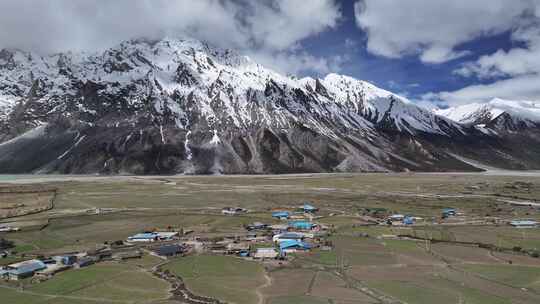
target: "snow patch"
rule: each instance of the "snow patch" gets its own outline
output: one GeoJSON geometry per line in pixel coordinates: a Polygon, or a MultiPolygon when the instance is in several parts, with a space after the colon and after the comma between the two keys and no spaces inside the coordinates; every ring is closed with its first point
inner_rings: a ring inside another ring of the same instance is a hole
{"type": "Polygon", "coordinates": [[[83,135],[83,136],[79,138],[80,134],[79,132],[76,137],[75,136],[76,141],[72,146],[57,158],[59,160],[63,159],[67,154],[68,154],[83,141],[86,136],[87,135],[83,135]]]}
{"type": "Polygon", "coordinates": [[[5,142],[1,143],[0,142],[0,146],[2,146],[10,144],[18,141],[21,140],[33,139],[41,137],[45,135],[45,132],[47,124],[43,124],[20,135],[5,142]]]}
{"type": "Polygon", "coordinates": [[[166,143],[164,134],[163,130],[163,126],[161,124],[159,128],[160,130],[160,134],[162,143],[164,144],[166,143]]]}
{"type": "Polygon", "coordinates": [[[188,160],[192,160],[193,157],[191,149],[189,145],[189,136],[191,135],[191,131],[188,131],[185,136],[184,147],[186,155],[186,159],[188,160]]]}
{"type": "Polygon", "coordinates": [[[217,133],[217,130],[214,129],[213,132],[213,136],[210,142],[210,144],[215,145],[217,145],[221,143],[221,140],[217,133]]]}
{"type": "Polygon", "coordinates": [[[505,100],[498,98],[496,98],[487,103],[474,103],[435,111],[436,114],[441,115],[460,123],[468,124],[473,123],[481,119],[486,119],[490,121],[495,119],[503,113],[507,113],[516,118],[526,120],[537,123],[540,123],[540,103],[531,101],[519,101],[505,100]]]}

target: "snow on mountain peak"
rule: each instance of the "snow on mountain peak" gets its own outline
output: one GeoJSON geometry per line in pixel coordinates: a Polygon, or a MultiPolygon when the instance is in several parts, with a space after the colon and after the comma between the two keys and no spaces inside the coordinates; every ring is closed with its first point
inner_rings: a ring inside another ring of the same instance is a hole
{"type": "Polygon", "coordinates": [[[104,51],[95,53],[69,52],[43,56],[29,53],[1,51],[0,56],[0,89],[2,114],[6,115],[16,101],[35,91],[36,101],[49,107],[50,111],[59,111],[66,108],[65,97],[75,99],[75,107],[86,114],[97,116],[96,111],[89,108],[80,93],[81,86],[90,83],[97,84],[99,94],[114,96],[122,95],[130,105],[140,104],[149,94],[153,96],[155,110],[159,113],[171,112],[175,115],[178,127],[187,128],[189,124],[187,117],[193,106],[187,107],[185,98],[190,95],[195,107],[208,122],[209,126],[217,128],[217,124],[231,122],[237,127],[243,128],[255,124],[260,124],[286,127],[293,121],[302,122],[326,134],[332,133],[328,127],[322,127],[321,120],[325,119],[342,124],[346,128],[358,130],[371,130],[375,124],[409,133],[424,132],[446,134],[445,130],[440,126],[441,118],[411,103],[405,98],[395,95],[368,82],[337,74],[329,74],[322,79],[287,77],[260,65],[234,51],[215,47],[194,39],[165,38],[155,41],[140,39],[126,41],[104,51]],[[175,99],[170,96],[183,96],[182,100],[175,99]]]}
{"type": "Polygon", "coordinates": [[[535,123],[540,123],[540,102],[526,101],[517,101],[495,98],[486,103],[474,103],[434,111],[439,115],[447,117],[459,123],[476,125],[479,124],[485,124],[495,119],[504,113],[506,113],[515,119],[523,120],[535,123]]]}

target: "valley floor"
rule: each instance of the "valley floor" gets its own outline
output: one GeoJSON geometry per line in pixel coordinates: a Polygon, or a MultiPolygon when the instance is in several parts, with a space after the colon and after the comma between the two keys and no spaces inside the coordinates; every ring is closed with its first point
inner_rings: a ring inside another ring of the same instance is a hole
{"type": "MultiPolygon", "coordinates": [[[[0,260],[0,265],[7,265],[20,260],[69,252],[89,251],[140,232],[170,229],[191,233],[183,237],[184,241],[206,240],[213,242],[228,236],[243,236],[247,233],[243,226],[257,221],[275,225],[288,223],[271,217],[272,210],[293,210],[307,201],[320,209],[312,221],[328,228],[329,234],[318,243],[325,246],[307,252],[291,254],[286,260],[250,260],[202,249],[190,252],[187,256],[164,259],[149,255],[145,245],[139,245],[144,254],[140,259],[101,262],[84,268],[61,272],[42,282],[29,278],[18,281],[0,281],[0,298],[7,303],[179,303],[187,301],[173,296],[171,284],[156,275],[157,269],[179,277],[194,295],[236,304],[371,303],[487,303],[540,303],[540,259],[536,258],[540,248],[540,228],[517,229],[507,223],[520,218],[540,221],[540,172],[487,171],[480,173],[324,174],[208,176],[0,176],[0,189],[13,191],[9,195],[0,191],[0,208],[16,208],[35,203],[32,195],[17,196],[17,192],[34,188],[55,189],[54,207],[37,213],[0,219],[0,226],[18,227],[18,231],[0,233],[0,237],[14,242],[14,253],[0,260]],[[413,225],[387,225],[373,210],[384,210],[386,216],[398,213],[419,218],[413,225]],[[247,208],[249,213],[235,216],[222,215],[221,209],[226,207],[247,208]],[[440,214],[444,208],[455,208],[457,216],[443,219],[440,214]]],[[[265,248],[273,244],[262,242],[252,246],[265,248]]]]}

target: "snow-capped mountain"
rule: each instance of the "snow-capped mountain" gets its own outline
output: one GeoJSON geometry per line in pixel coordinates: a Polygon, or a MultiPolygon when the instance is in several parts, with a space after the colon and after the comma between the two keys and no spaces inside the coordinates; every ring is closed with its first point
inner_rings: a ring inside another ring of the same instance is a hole
{"type": "MultiPolygon", "coordinates": [[[[475,169],[452,155],[459,154],[474,158],[478,152],[474,144],[464,147],[463,141],[485,142],[489,149],[497,149],[505,155],[511,155],[498,141],[478,130],[418,107],[406,99],[376,87],[367,82],[331,73],[323,79],[285,77],[233,51],[216,48],[195,40],[164,39],[157,41],[131,40],[100,53],[69,52],[45,56],[18,50],[0,50],[0,172],[131,173],[246,173],[409,170],[471,170],[475,169]]],[[[516,157],[514,166],[529,167],[529,161],[516,157]]]]}
{"type": "Polygon", "coordinates": [[[513,127],[534,127],[540,125],[540,103],[529,101],[517,101],[505,100],[496,98],[486,103],[474,103],[435,111],[436,114],[446,117],[460,123],[470,125],[482,125],[496,127],[505,127],[501,123],[502,120],[508,121],[510,118],[513,127]]]}

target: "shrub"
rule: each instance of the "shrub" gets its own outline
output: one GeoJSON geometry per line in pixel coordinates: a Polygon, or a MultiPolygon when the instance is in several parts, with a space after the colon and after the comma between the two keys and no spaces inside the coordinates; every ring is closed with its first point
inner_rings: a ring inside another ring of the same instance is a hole
{"type": "Polygon", "coordinates": [[[6,249],[13,248],[14,246],[13,242],[3,238],[0,238],[0,249],[6,249]]]}

